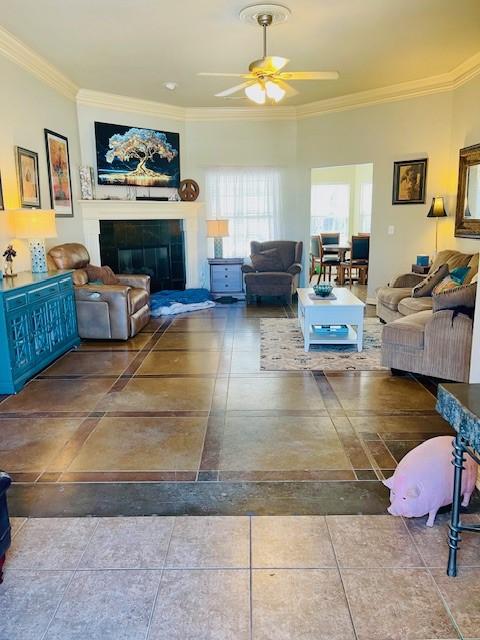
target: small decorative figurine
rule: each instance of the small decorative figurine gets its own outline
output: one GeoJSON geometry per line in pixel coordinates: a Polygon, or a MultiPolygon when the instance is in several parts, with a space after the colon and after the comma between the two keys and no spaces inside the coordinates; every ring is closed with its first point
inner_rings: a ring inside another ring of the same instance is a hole
{"type": "Polygon", "coordinates": [[[5,259],[5,277],[14,277],[17,275],[13,273],[13,259],[17,254],[13,247],[13,245],[9,244],[3,254],[3,256],[5,259]]]}
{"type": "MultiPolygon", "coordinates": [[[[428,514],[426,526],[432,527],[439,508],[451,504],[453,495],[454,468],[452,462],[453,441],[452,436],[440,436],[429,439],[412,450],[403,457],[392,476],[382,483],[390,489],[390,496],[391,504],[387,509],[390,515],[408,517],[420,517],[428,514]]],[[[462,506],[468,506],[471,495],[475,487],[477,469],[476,464],[469,455],[465,455],[465,470],[462,481],[462,493],[463,497],[462,506]]]]}

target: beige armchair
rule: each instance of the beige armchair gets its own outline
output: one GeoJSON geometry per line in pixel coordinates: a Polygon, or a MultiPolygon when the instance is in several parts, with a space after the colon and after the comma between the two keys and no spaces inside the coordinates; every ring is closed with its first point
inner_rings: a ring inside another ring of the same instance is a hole
{"type": "Polygon", "coordinates": [[[150,316],[149,300],[150,286],[150,277],[145,275],[127,274],[116,275],[120,284],[107,285],[88,282],[88,278],[85,268],[90,264],[90,257],[86,248],[79,243],[67,243],[52,248],[48,253],[48,265],[51,270],[74,269],[73,280],[74,284],[79,334],[81,338],[94,339],[109,339],[126,340],[135,335],[149,322],[150,316]]]}

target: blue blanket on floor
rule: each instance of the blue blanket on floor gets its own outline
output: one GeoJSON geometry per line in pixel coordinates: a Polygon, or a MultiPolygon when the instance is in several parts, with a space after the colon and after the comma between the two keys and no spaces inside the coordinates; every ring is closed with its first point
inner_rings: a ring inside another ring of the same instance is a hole
{"type": "Polygon", "coordinates": [[[201,288],[193,288],[185,290],[165,290],[155,293],[150,296],[150,301],[151,315],[153,316],[174,314],[197,309],[205,308],[209,306],[214,306],[210,293],[207,289],[201,288]]]}

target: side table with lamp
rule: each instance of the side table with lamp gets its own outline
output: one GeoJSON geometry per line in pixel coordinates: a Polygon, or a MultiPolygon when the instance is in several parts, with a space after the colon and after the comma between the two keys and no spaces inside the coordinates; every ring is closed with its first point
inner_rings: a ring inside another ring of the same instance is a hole
{"type": "Polygon", "coordinates": [[[210,291],[213,297],[217,302],[224,303],[232,303],[245,298],[245,294],[243,288],[243,275],[241,269],[244,262],[243,258],[223,258],[223,238],[229,236],[229,221],[226,219],[212,219],[207,221],[207,237],[214,238],[214,258],[208,258],[210,273],[210,291]]]}

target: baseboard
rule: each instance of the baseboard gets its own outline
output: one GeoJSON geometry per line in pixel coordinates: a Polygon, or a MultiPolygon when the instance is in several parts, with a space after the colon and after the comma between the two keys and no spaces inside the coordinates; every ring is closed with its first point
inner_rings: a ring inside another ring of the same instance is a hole
{"type": "Polygon", "coordinates": [[[371,298],[367,297],[366,302],[366,304],[371,305],[376,305],[377,301],[376,298],[371,298]]]}

